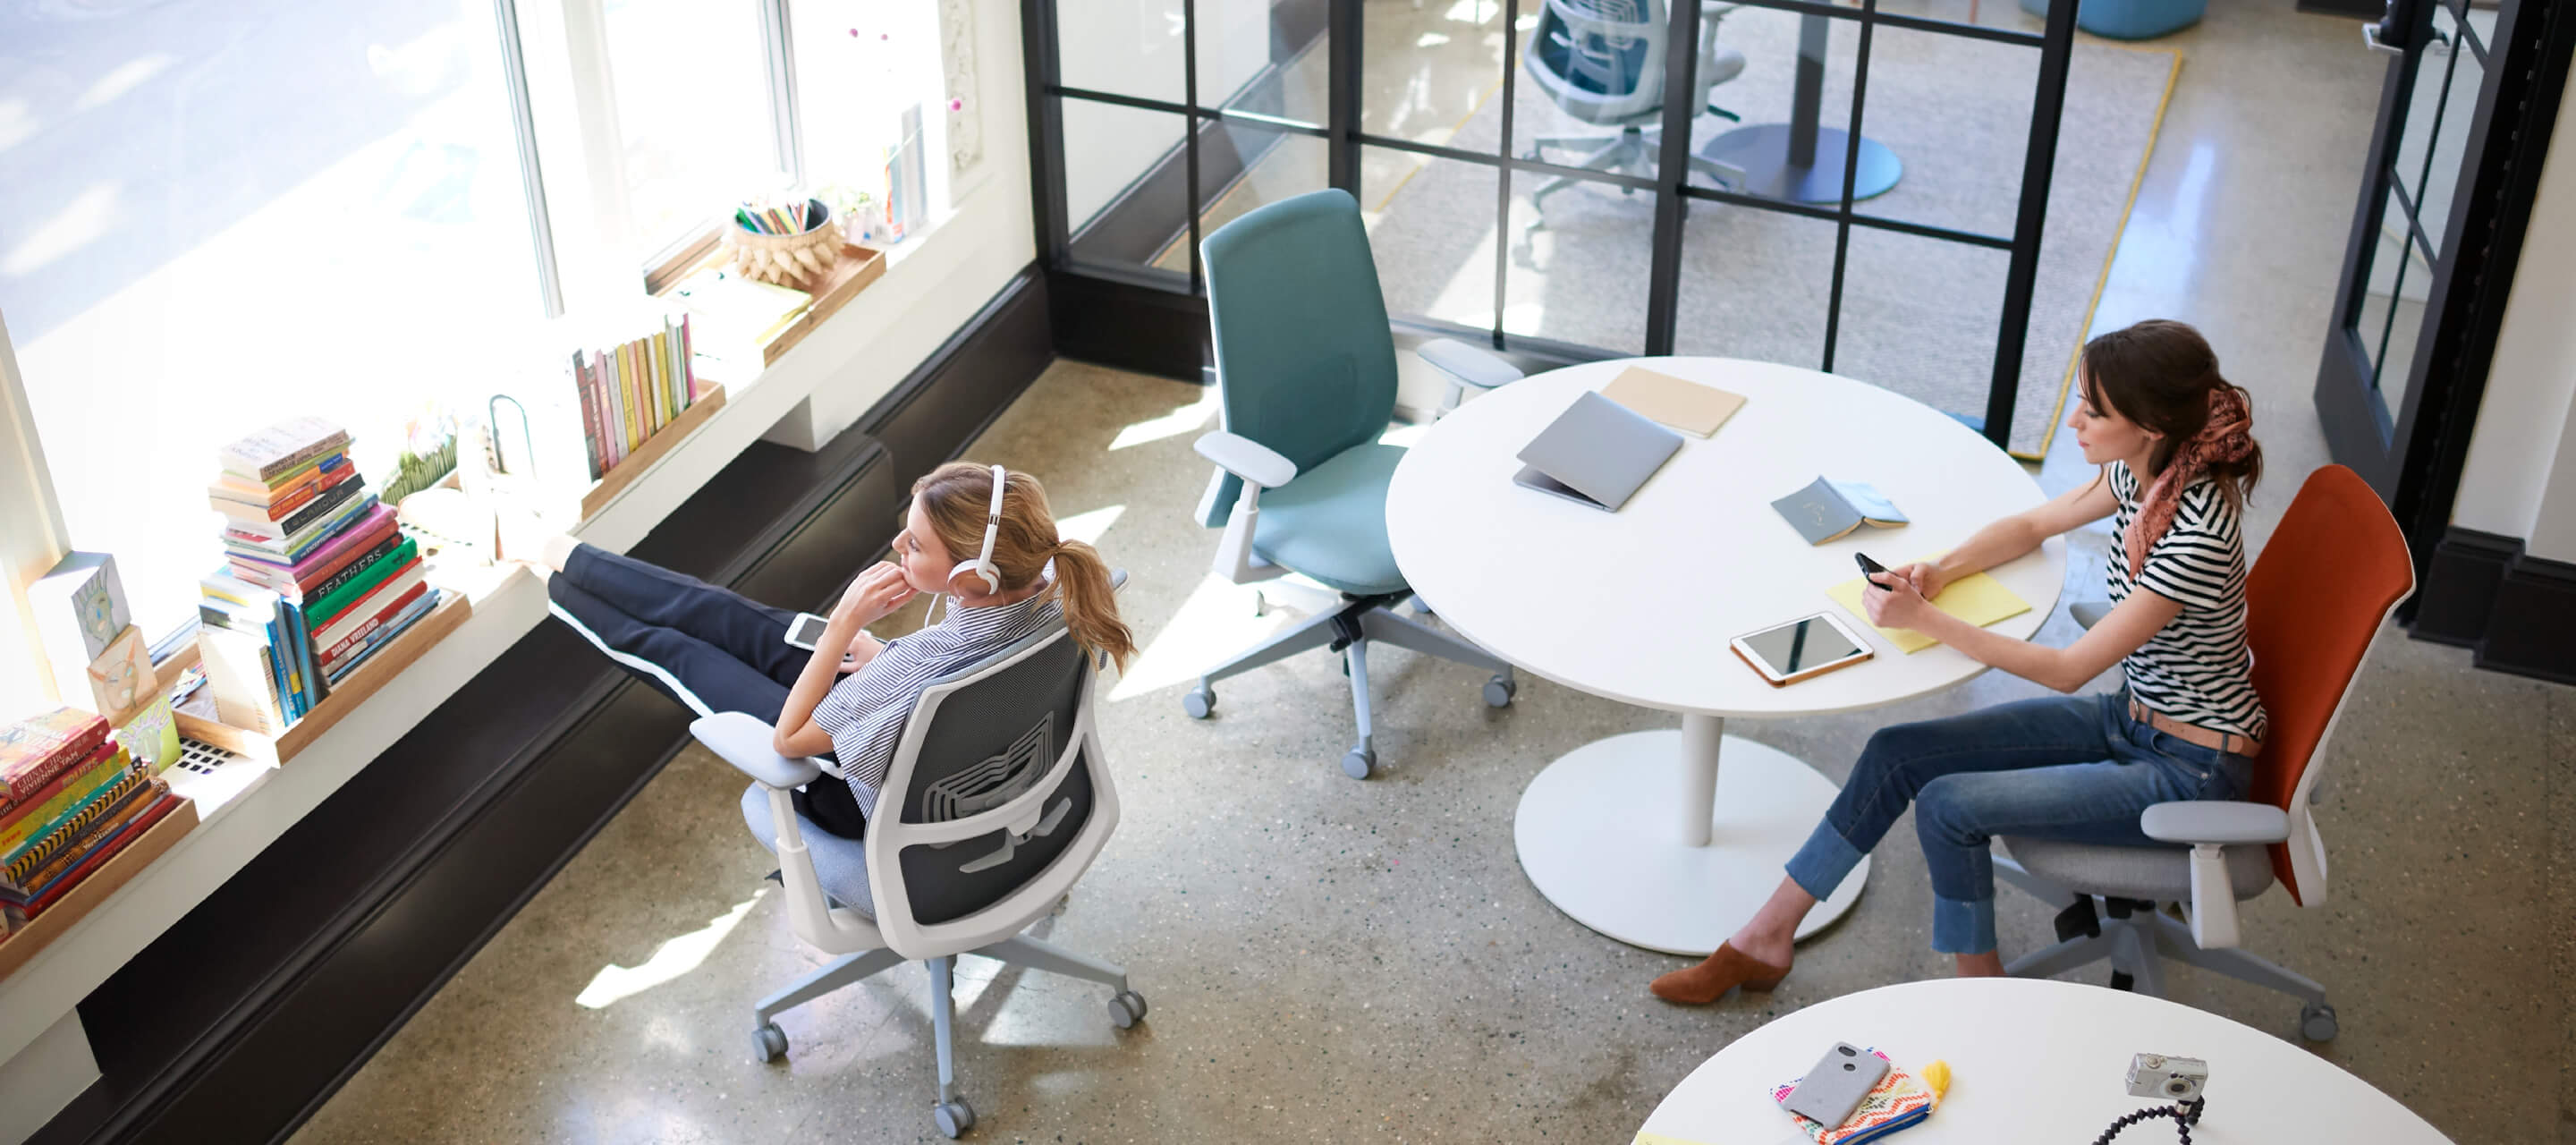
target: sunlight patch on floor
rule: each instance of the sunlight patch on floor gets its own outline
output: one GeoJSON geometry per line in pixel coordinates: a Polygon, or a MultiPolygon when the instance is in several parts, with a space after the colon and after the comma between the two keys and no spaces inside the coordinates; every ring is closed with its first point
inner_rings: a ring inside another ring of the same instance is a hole
{"type": "Polygon", "coordinates": [[[630,968],[612,964],[603,968],[575,998],[577,1005],[597,1010],[675,979],[697,968],[744,918],[752,907],[767,892],[765,887],[701,929],[666,940],[645,963],[630,968]]]}

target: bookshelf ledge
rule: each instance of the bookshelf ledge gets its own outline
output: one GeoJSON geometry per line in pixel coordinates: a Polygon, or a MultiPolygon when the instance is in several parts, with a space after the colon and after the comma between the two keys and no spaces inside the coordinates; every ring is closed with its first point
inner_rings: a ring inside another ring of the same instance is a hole
{"type": "MultiPolygon", "coordinates": [[[[473,611],[466,594],[445,590],[439,604],[357,666],[313,710],[279,736],[272,737],[224,724],[213,718],[206,690],[175,712],[181,735],[258,760],[282,765],[355,710],[424,653],[462,625],[473,611]]],[[[164,672],[182,669],[196,662],[200,653],[193,643],[172,656],[164,672]]]]}
{"type": "Polygon", "coordinates": [[[70,929],[169,849],[171,845],[198,825],[199,817],[194,803],[184,799],[85,878],[49,908],[0,941],[0,980],[5,978],[70,929]]]}
{"type": "Polygon", "coordinates": [[[725,404],[727,392],[722,384],[708,383],[706,391],[698,396],[689,407],[607,472],[582,495],[579,518],[585,522],[596,516],[611,503],[633,482],[648,471],[677,444],[703,426],[725,404]]]}

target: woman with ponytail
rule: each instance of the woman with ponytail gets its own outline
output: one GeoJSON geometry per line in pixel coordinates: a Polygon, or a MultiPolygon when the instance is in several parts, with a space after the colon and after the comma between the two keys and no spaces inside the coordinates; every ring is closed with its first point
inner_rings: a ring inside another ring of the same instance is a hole
{"type": "Polygon", "coordinates": [[[1933,886],[1932,946],[1954,956],[1959,975],[1999,975],[1989,841],[1998,835],[2108,844],[2151,845],[2139,826],[2143,809],[2167,801],[2241,798],[2266,729],[2247,648],[2242,507],[2262,469],[2246,393],[2223,378],[2208,343],[2189,325],[2158,319],[2102,335],[2086,345],[2079,363],[2082,399],[2069,421],[2096,479],[2041,506],[1990,524],[1941,559],[1877,575],[1863,602],[1875,624],[1919,630],[1984,663],[2069,694],[2011,703],[1964,715],[1884,728],[1872,736],[1847,782],[1767,903],[1706,961],[1656,978],[1651,991],[1672,1002],[1705,1005],[1734,987],[1769,991],[1792,967],[1794,929],[1813,904],[1830,894],[1912,803],[1933,886]],[[2106,517],[2115,522],[2105,577],[2112,610],[2070,646],[2057,648],[2002,636],[1953,618],[1926,603],[1955,579],[2028,553],[2045,539],[2106,517]],[[2072,695],[2114,664],[2123,667],[2123,687],[2099,695],[2072,695]]]}
{"type": "Polygon", "coordinates": [[[844,837],[859,838],[914,702],[932,680],[975,663],[1061,619],[1078,645],[1123,667],[1137,649],[1118,613],[1109,568],[1092,546],[1062,538],[1037,479],[1002,467],[950,462],[915,483],[891,560],[866,568],[845,589],[812,653],[784,643],[795,615],[683,576],[560,537],[546,547],[553,611],[633,673],[699,712],[742,710],[774,723],[774,748],[788,757],[834,754],[848,782],[820,781],[795,795],[796,806],[819,827],[844,837]],[[881,642],[864,630],[920,593],[946,597],[943,616],[911,635],[881,642]]]}

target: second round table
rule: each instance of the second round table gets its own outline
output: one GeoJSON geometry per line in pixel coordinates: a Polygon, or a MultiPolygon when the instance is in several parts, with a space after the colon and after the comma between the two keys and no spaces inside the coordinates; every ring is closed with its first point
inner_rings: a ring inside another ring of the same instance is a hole
{"type": "MultiPolygon", "coordinates": [[[[2041,503],[2037,483],[2005,453],[1952,418],[1888,390],[1813,370],[1738,359],[1670,357],[1590,362],[1521,380],[1464,405],[1433,425],[1396,469],[1386,513],[1393,552],[1409,583],[1454,630],[1525,671],[1580,691],[1684,716],[1681,729],[1614,735],[1554,761],[1524,791],[1514,830],[1521,863],[1540,893],[1579,922],[1630,945],[1685,955],[1712,952],[1766,897],[1837,791],[1815,768],[1777,749],[1723,733],[1727,717],[1775,718],[1865,709],[1926,695],[1975,677],[1984,666],[1943,645],[1905,655],[1856,619],[1876,658],[1789,687],[1771,687],[1728,649],[1734,636],[1837,607],[1824,590],[1857,575],[1855,549],[1893,565],[1942,553],[1990,521],[2041,503]],[[1514,485],[1519,451],[1585,390],[1597,390],[1633,366],[1744,394],[1747,403],[1709,439],[1692,438],[1615,514],[1514,485]],[[1912,521],[1811,546],[1769,505],[1821,476],[1872,483],[1912,521]]],[[[2054,606],[2064,574],[2064,541],[2053,537],[2037,551],[1989,571],[2032,607],[1990,629],[2026,638],[2054,606]]],[[[1850,909],[1869,870],[1866,861],[1801,922],[1802,938],[1850,909]]]]}

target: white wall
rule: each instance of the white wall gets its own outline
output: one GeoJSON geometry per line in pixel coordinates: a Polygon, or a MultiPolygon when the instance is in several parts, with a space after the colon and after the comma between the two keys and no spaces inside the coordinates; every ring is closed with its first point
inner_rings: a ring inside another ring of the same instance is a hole
{"type": "Polygon", "coordinates": [[[1016,0],[974,0],[984,161],[950,192],[955,210],[926,235],[906,241],[884,280],[872,285],[858,300],[899,299],[900,306],[862,307],[854,303],[779,363],[783,366],[803,355],[843,362],[813,393],[796,443],[813,449],[848,427],[988,302],[1035,254],[1019,6],[1016,0]]]}
{"type": "Polygon", "coordinates": [[[2472,438],[2452,516],[2455,525],[2524,539],[2532,556],[2576,562],[2576,304],[2576,277],[2567,271],[2576,261],[2576,93],[2562,100],[2472,438]]]}

